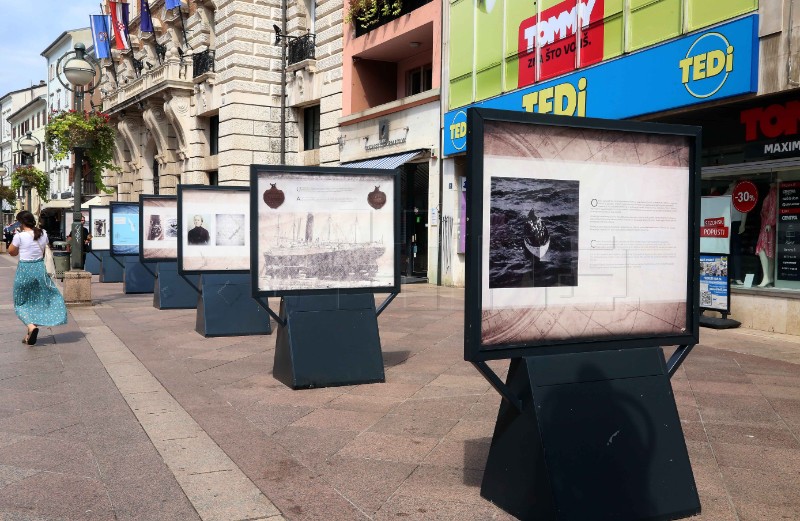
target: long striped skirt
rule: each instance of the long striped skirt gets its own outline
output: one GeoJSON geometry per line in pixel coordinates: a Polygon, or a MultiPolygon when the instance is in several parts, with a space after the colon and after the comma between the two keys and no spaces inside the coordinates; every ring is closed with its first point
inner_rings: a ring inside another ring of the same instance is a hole
{"type": "Polygon", "coordinates": [[[47,275],[43,259],[31,261],[20,260],[17,267],[13,291],[13,297],[16,315],[25,324],[34,324],[38,326],[53,326],[67,323],[67,312],[64,300],[52,279],[47,275]]]}

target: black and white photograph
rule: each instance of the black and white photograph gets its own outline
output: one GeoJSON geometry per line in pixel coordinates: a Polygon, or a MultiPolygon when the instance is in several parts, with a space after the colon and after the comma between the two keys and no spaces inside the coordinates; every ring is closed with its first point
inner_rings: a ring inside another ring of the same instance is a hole
{"type": "Polygon", "coordinates": [[[252,269],[257,270],[257,290],[267,292],[390,287],[394,285],[396,270],[395,223],[395,173],[353,175],[344,171],[336,174],[316,173],[311,169],[307,172],[257,172],[257,192],[253,197],[257,211],[258,225],[255,246],[258,252],[252,269]]]}
{"type": "Polygon", "coordinates": [[[141,195],[142,217],[141,228],[142,232],[140,254],[142,262],[173,261],[177,258],[177,196],[141,195]]]}
{"type": "Polygon", "coordinates": [[[248,271],[250,266],[250,242],[249,237],[250,217],[249,213],[245,213],[249,207],[249,189],[245,187],[223,187],[199,185],[180,185],[178,199],[179,219],[178,223],[179,243],[179,271],[191,273],[202,273],[242,271],[248,271]]]}
{"type": "Polygon", "coordinates": [[[191,216],[191,222],[192,226],[188,228],[187,235],[187,241],[188,245],[196,246],[203,245],[208,245],[210,241],[210,234],[208,229],[212,220],[212,216],[205,214],[195,214],[191,216]]]}
{"type": "Polygon", "coordinates": [[[491,181],[490,209],[489,288],[549,287],[566,286],[576,286],[578,278],[579,181],[523,178],[493,177],[491,181]]]}
{"type": "Polygon", "coordinates": [[[217,214],[215,217],[216,226],[215,235],[215,244],[218,246],[244,246],[246,233],[245,222],[245,214],[217,214]]]}
{"type": "Polygon", "coordinates": [[[104,251],[110,249],[110,235],[109,231],[110,217],[110,210],[109,206],[92,206],[89,210],[89,218],[88,222],[92,236],[91,246],[93,251],[104,251]]]}

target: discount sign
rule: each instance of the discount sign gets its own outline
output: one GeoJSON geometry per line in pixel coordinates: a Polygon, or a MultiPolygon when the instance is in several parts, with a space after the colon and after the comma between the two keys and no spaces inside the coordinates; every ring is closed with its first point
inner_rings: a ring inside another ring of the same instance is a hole
{"type": "Polygon", "coordinates": [[[736,184],[732,194],[732,204],[737,211],[744,213],[748,213],[754,209],[758,200],[758,192],[756,187],[751,181],[741,181],[736,184]]]}

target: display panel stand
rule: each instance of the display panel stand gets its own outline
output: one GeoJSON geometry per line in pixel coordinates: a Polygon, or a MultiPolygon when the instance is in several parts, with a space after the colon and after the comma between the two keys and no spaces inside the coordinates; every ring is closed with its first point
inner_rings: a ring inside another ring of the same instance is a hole
{"type": "MultiPolygon", "coordinates": [[[[481,495],[522,520],[622,521],[648,519],[675,519],[700,513],[700,503],[666,365],[660,347],[516,358],[511,359],[505,392],[518,400],[504,399],[501,404],[481,487],[481,495]]],[[[484,362],[475,364],[483,372],[488,369],[484,362]]]]}
{"type": "Polygon", "coordinates": [[[153,306],[157,309],[196,309],[198,302],[198,296],[200,291],[199,282],[199,275],[182,275],[178,273],[177,262],[159,262],[156,266],[153,306]]]}
{"type": "Polygon", "coordinates": [[[123,292],[127,294],[154,293],[155,274],[147,264],[141,263],[138,256],[126,256],[124,261],[123,292]]]}
{"type": "Polygon", "coordinates": [[[95,253],[90,251],[86,253],[86,257],[84,267],[84,271],[90,272],[93,275],[99,275],[101,267],[101,258],[95,253]]]}
{"type": "Polygon", "coordinates": [[[707,316],[700,314],[699,321],[700,326],[716,329],[724,329],[737,328],[741,326],[741,322],[733,319],[727,318],[729,316],[725,313],[722,313],[722,318],[718,317],[707,316]]]}
{"type": "Polygon", "coordinates": [[[234,336],[271,334],[270,314],[264,309],[269,306],[266,298],[256,299],[252,297],[250,273],[233,273],[231,274],[204,274],[200,276],[200,293],[197,304],[196,331],[205,337],[218,336],[234,336]]]}
{"type": "Polygon", "coordinates": [[[100,268],[99,281],[103,283],[123,282],[124,270],[124,265],[119,258],[115,257],[108,251],[102,251],[100,259],[100,268]]]}
{"type": "Polygon", "coordinates": [[[385,377],[376,310],[373,294],[357,294],[287,296],[282,298],[274,361],[273,377],[293,389],[385,382],[385,377]]]}

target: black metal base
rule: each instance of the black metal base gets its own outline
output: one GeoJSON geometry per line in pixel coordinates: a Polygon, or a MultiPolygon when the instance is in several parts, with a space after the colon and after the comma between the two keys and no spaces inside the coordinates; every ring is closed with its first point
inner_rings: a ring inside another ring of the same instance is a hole
{"type": "Polygon", "coordinates": [[[700,513],[700,502],[663,356],[659,347],[602,352],[546,356],[512,359],[506,384],[523,403],[521,413],[505,399],[501,404],[481,488],[481,495],[522,520],[618,521],[639,520],[669,520],[700,513]]]}
{"type": "Polygon", "coordinates": [[[109,251],[105,251],[100,254],[100,260],[101,266],[99,276],[99,282],[106,283],[110,283],[123,282],[124,270],[123,257],[119,257],[113,256],[109,251]]]}
{"type": "Polygon", "coordinates": [[[737,328],[741,326],[741,322],[732,319],[715,317],[700,315],[699,321],[699,325],[702,326],[714,329],[722,329],[737,328]]]}
{"type": "Polygon", "coordinates": [[[150,265],[141,263],[138,256],[125,256],[124,261],[123,291],[126,294],[154,293],[155,274],[150,265]]]}
{"type": "Polygon", "coordinates": [[[368,383],[385,382],[385,377],[374,298],[373,294],[348,294],[344,295],[323,295],[282,297],[279,315],[286,325],[278,327],[273,373],[275,378],[293,389],[336,386],[368,383]]]}
{"type": "Polygon", "coordinates": [[[195,309],[198,304],[198,297],[200,289],[199,282],[199,275],[182,275],[178,273],[177,262],[158,262],[156,266],[153,306],[157,309],[195,309]]]}
{"type": "Polygon", "coordinates": [[[101,267],[101,260],[99,256],[93,252],[87,252],[84,265],[84,271],[90,272],[93,275],[99,275],[101,267]]]}
{"type": "Polygon", "coordinates": [[[197,302],[196,331],[206,337],[258,335],[272,334],[269,313],[264,309],[268,305],[266,297],[261,299],[262,305],[252,297],[251,282],[249,272],[240,274],[210,274],[200,276],[200,294],[197,302]]]}

